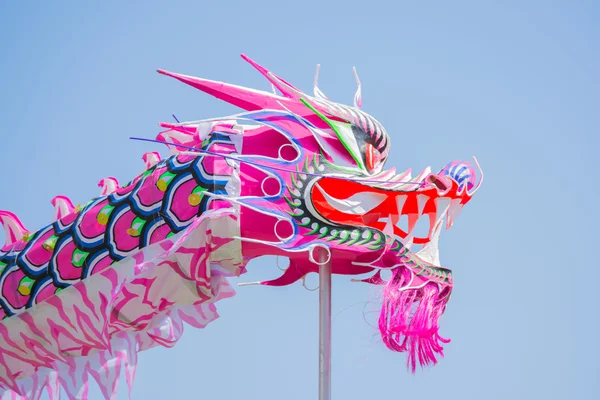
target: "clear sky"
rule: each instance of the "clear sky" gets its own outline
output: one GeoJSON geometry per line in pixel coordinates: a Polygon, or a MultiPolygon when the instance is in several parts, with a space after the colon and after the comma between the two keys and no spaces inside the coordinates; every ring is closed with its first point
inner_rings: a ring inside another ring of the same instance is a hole
{"type": "MultiPolygon", "coordinates": [[[[198,119],[233,114],[234,108],[172,79],[156,74],[157,68],[269,90],[263,78],[238,57],[242,51],[305,91],[311,92],[315,64],[321,63],[321,89],[332,99],[350,104],[355,90],[351,67],[356,65],[363,84],[364,109],[385,124],[393,143],[388,165],[419,170],[430,164],[436,170],[451,160],[477,156],[485,173],[485,183],[451,230],[442,233],[441,262],[455,272],[455,291],[442,321],[442,334],[453,338],[440,365],[409,375],[403,355],[389,352],[379,340],[373,322],[373,288],[335,276],[333,302],[333,395],[335,399],[600,399],[598,257],[598,185],[595,172],[599,142],[600,4],[595,1],[308,1],[155,1],[39,2],[0,1],[0,147],[4,171],[0,207],[16,213],[30,230],[40,227],[52,218],[51,197],[62,193],[81,203],[98,194],[97,181],[111,175],[125,182],[143,170],[142,153],[163,148],[129,140],[129,136],[153,137],[160,131],[157,122],[171,119],[172,112],[181,119],[198,119]]],[[[139,400],[174,399],[315,399],[317,395],[318,295],[297,285],[283,288],[242,287],[236,297],[217,304],[221,318],[203,330],[188,329],[174,349],[156,349],[142,353],[132,397],[139,400]]],[[[272,278],[279,272],[272,259],[253,262],[240,282],[272,278]]],[[[123,380],[118,399],[128,398],[123,380]]],[[[100,398],[98,389],[93,389],[91,399],[100,398]]]]}

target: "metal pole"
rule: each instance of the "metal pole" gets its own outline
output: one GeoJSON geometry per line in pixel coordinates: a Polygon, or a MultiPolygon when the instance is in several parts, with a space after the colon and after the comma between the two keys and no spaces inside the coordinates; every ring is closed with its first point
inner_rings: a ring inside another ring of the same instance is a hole
{"type": "Polygon", "coordinates": [[[321,250],[319,258],[322,265],[319,266],[319,400],[331,400],[331,260],[327,262],[327,253],[321,250]]]}

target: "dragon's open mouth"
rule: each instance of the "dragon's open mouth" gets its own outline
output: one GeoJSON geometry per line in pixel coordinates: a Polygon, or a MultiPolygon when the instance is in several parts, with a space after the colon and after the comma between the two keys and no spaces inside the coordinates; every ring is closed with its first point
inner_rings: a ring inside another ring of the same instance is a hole
{"type": "Polygon", "coordinates": [[[470,198],[470,194],[453,179],[440,175],[431,174],[426,171],[413,180],[407,180],[405,176],[397,175],[403,183],[391,183],[386,187],[382,185],[374,185],[369,182],[351,181],[330,177],[320,179],[314,186],[311,193],[312,201],[317,212],[327,219],[335,223],[361,227],[367,226],[384,231],[391,221],[394,236],[409,249],[413,244],[422,245],[429,243],[437,225],[446,217],[446,227],[449,228],[462,207],[470,198]]]}

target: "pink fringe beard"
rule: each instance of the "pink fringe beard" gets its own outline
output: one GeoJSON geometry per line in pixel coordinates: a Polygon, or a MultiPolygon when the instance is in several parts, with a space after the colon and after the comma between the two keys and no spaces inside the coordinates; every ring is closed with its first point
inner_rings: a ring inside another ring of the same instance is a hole
{"type": "Polygon", "coordinates": [[[410,283],[411,273],[406,267],[399,267],[393,271],[393,277],[386,282],[383,294],[383,303],[379,321],[379,328],[384,342],[388,348],[395,351],[408,353],[407,360],[407,367],[414,373],[416,369],[417,357],[421,367],[438,363],[436,355],[443,357],[443,348],[442,344],[449,343],[449,339],[442,338],[438,333],[440,317],[444,311],[450,294],[450,288],[440,291],[438,285],[430,282],[418,289],[401,289],[410,283]]]}

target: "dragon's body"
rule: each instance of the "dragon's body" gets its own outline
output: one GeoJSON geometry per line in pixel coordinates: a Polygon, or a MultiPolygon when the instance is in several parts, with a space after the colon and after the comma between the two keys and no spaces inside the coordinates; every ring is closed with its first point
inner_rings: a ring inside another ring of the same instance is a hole
{"type": "Polygon", "coordinates": [[[156,138],[168,145],[171,155],[162,161],[157,153],[145,153],[146,170],[122,188],[113,177],[101,180],[101,196],[75,208],[69,199],[60,195],[51,201],[56,208],[55,222],[35,232],[28,232],[13,214],[0,210],[0,220],[6,229],[7,243],[0,251],[0,355],[0,384],[8,392],[28,398],[37,398],[45,386],[55,396],[60,383],[70,398],[86,396],[88,372],[96,379],[107,398],[114,394],[121,364],[127,369],[127,383],[132,383],[137,352],[158,345],[171,346],[180,338],[184,322],[201,328],[217,316],[213,303],[234,293],[225,278],[240,275],[250,260],[263,255],[287,256],[291,263],[280,278],[259,284],[284,286],[303,278],[308,272],[318,272],[319,264],[331,261],[333,273],[353,275],[372,273],[364,282],[385,285],[379,324],[383,340],[390,349],[409,352],[409,365],[430,364],[442,349],[437,324],[452,291],[451,271],[438,265],[437,241],[444,216],[448,226],[475,192],[475,171],[466,163],[452,162],[435,175],[428,168],[416,177],[382,168],[390,149],[390,139],[381,124],[360,109],[360,84],[354,108],[332,103],[315,87],[315,98],[307,95],[248,59],[283,95],[278,95],[161,71],[247,111],[227,118],[161,125],[168,129],[156,138]],[[413,229],[419,218],[429,218],[429,232],[416,238],[413,229]],[[378,273],[387,268],[393,276],[384,282],[378,273]],[[410,252],[411,245],[424,245],[418,253],[410,252]],[[402,218],[408,219],[405,230],[399,227],[402,218]]]}

